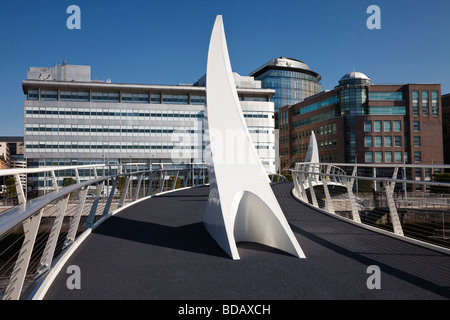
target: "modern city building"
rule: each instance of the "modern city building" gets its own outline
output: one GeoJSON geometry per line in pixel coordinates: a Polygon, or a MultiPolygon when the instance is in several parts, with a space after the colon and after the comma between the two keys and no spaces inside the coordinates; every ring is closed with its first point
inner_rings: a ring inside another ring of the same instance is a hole
{"type": "Polygon", "coordinates": [[[450,93],[448,94],[442,95],[442,107],[443,123],[442,128],[443,126],[443,131],[444,160],[445,164],[450,164],[450,93]]]}
{"type": "MultiPolygon", "coordinates": [[[[280,160],[284,173],[296,162],[305,160],[310,134],[314,130],[318,143],[320,161],[338,163],[378,163],[443,164],[441,88],[440,84],[412,84],[382,85],[372,84],[369,77],[360,72],[351,72],[341,78],[338,85],[332,90],[323,92],[311,97],[300,103],[283,107],[279,110],[280,128],[280,160]]],[[[424,173],[430,179],[431,170],[424,173]]],[[[412,172],[414,178],[420,173],[412,172]]]]}
{"type": "Polygon", "coordinates": [[[271,100],[275,105],[276,114],[280,108],[286,105],[292,105],[300,102],[308,97],[316,94],[322,91],[322,85],[320,84],[321,76],[317,73],[311,70],[309,66],[300,60],[284,57],[279,57],[271,60],[249,74],[256,79],[261,81],[262,88],[270,88],[275,90],[275,95],[271,100]]]}
{"type": "MultiPolygon", "coordinates": [[[[27,166],[26,162],[24,158],[24,138],[22,137],[6,136],[8,137],[0,137],[0,169],[26,168],[27,166]]],[[[6,177],[0,177],[0,195],[6,190],[6,177]]],[[[27,183],[25,174],[20,175],[22,185],[26,191],[27,183]]]]}
{"type": "MultiPolygon", "coordinates": [[[[111,83],[111,81],[92,81],[90,75],[90,66],[77,66],[61,64],[51,68],[30,68],[27,73],[27,80],[23,80],[23,91],[26,96],[24,130],[25,154],[29,167],[39,167],[43,166],[106,163],[112,164],[133,162],[186,164],[204,162],[204,136],[205,130],[204,115],[206,99],[205,94],[204,78],[192,85],[163,85],[111,83]]],[[[267,172],[275,172],[274,104],[270,100],[274,94],[274,90],[261,88],[260,81],[256,81],[251,77],[242,77],[235,72],[234,76],[241,105],[248,128],[256,149],[267,172]]]]}
{"type": "Polygon", "coordinates": [[[286,105],[292,105],[298,103],[311,96],[323,91],[320,81],[322,77],[317,73],[311,70],[309,66],[300,60],[286,57],[278,57],[271,60],[254,71],[250,73],[250,76],[261,81],[262,88],[267,88],[275,90],[275,94],[271,100],[275,105],[275,129],[276,151],[276,171],[279,172],[280,166],[280,159],[278,142],[279,140],[279,117],[278,113],[280,108],[286,105]]]}

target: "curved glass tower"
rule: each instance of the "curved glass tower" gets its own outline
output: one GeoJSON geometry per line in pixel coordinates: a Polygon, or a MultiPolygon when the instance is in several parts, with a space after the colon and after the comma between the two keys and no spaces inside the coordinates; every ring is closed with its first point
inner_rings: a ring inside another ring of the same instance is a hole
{"type": "Polygon", "coordinates": [[[275,106],[275,113],[277,113],[278,109],[286,105],[292,105],[298,103],[311,96],[323,91],[322,86],[320,83],[321,77],[319,74],[313,71],[303,61],[285,57],[279,57],[271,60],[250,74],[256,80],[260,80],[263,88],[268,88],[273,89],[277,92],[271,100],[275,106]]]}
{"type": "Polygon", "coordinates": [[[347,162],[357,162],[356,155],[356,141],[355,116],[367,114],[368,88],[371,79],[364,74],[359,72],[350,72],[343,76],[339,81],[339,86],[337,88],[339,93],[340,107],[340,115],[344,117],[344,121],[345,129],[344,134],[346,143],[345,146],[345,158],[347,162]]]}

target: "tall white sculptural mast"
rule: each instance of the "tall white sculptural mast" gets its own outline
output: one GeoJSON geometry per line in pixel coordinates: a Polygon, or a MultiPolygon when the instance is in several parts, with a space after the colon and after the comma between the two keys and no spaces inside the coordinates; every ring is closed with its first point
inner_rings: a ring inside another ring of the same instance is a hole
{"type": "Polygon", "coordinates": [[[207,98],[206,114],[209,137],[210,158],[208,164],[210,183],[210,193],[204,216],[204,224],[207,230],[227,254],[234,259],[239,259],[236,242],[245,241],[259,243],[282,250],[300,258],[305,257],[271,189],[267,175],[256,152],[245,122],[240,105],[233,77],[227,48],[222,17],[218,15],[216,19],[211,37],[208,56],[206,88],[207,98]]]}

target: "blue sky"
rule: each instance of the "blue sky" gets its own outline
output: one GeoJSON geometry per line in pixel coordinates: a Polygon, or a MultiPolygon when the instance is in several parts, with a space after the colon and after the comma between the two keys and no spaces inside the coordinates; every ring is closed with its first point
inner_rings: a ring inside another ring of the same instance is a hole
{"type": "Polygon", "coordinates": [[[415,0],[317,0],[313,1],[231,0],[140,1],[136,0],[121,1],[45,0],[0,0],[0,136],[23,135],[23,94],[21,82],[25,79],[28,66],[50,67],[65,60],[70,64],[91,65],[91,78],[122,83],[169,84],[193,83],[205,73],[209,39],[216,14],[223,15],[231,63],[234,71],[245,76],[274,57],[285,56],[302,60],[321,75],[324,89],[332,89],[344,74],[351,71],[360,71],[369,76],[373,83],[441,83],[443,93],[450,93],[450,25],[448,21],[450,1],[444,0],[419,1],[415,0]],[[67,7],[73,3],[81,8],[81,30],[70,30],[66,27],[67,7]],[[367,7],[374,4],[381,8],[381,30],[370,30],[366,27],[367,7]]]}

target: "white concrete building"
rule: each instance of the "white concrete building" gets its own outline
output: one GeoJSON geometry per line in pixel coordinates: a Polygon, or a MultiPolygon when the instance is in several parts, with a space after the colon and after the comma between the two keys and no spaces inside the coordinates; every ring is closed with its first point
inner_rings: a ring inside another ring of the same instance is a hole
{"type": "MultiPolygon", "coordinates": [[[[112,83],[108,81],[90,81],[90,66],[76,66],[63,64],[50,68],[30,68],[23,83],[23,91],[26,96],[24,129],[25,155],[29,167],[59,165],[102,163],[124,163],[132,161],[159,163],[183,163],[204,162],[204,117],[206,94],[203,78],[193,85],[164,85],[112,83]]],[[[242,77],[235,73],[235,80],[245,119],[256,149],[267,172],[275,172],[274,103],[269,101],[276,91],[270,89],[261,89],[261,83],[250,77],[242,77]]]]}

